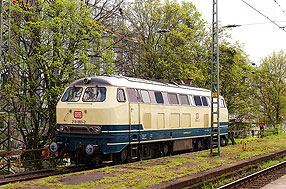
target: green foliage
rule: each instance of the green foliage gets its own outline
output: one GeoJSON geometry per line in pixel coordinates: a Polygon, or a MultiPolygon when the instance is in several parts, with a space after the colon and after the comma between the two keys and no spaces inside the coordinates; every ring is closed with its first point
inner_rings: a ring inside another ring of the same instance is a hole
{"type": "MultiPolygon", "coordinates": [[[[175,1],[143,0],[145,1],[134,0],[126,9],[126,16],[129,26],[127,32],[145,42],[135,45],[123,40],[120,44],[121,51],[116,60],[117,72],[130,76],[151,79],[157,79],[169,81],[192,79],[195,86],[206,88],[210,88],[211,76],[211,36],[201,16],[192,3],[184,2],[180,4],[175,1]]],[[[233,45],[227,42],[227,36],[222,30],[220,35],[223,39],[220,45],[220,69],[221,95],[225,98],[230,114],[234,114],[240,117],[253,115],[255,112],[250,111],[252,99],[249,81],[249,77],[251,77],[251,68],[249,61],[239,45],[233,45]]]]}
{"type": "Polygon", "coordinates": [[[97,29],[102,28],[91,16],[92,15],[85,4],[77,1],[57,0],[52,2],[46,1],[36,1],[34,6],[26,6],[22,4],[12,4],[12,23],[11,34],[12,52],[10,66],[11,72],[10,76],[6,78],[1,94],[3,101],[4,111],[10,111],[15,121],[13,128],[20,131],[27,148],[39,148],[44,146],[47,141],[51,139],[55,131],[56,119],[55,111],[57,102],[66,85],[72,81],[81,77],[93,75],[94,73],[101,74],[106,73],[111,74],[114,70],[113,60],[114,54],[109,46],[112,40],[103,40],[102,33],[97,29]],[[9,105],[8,109],[5,105],[9,105]]]}
{"type": "Polygon", "coordinates": [[[204,79],[201,74],[200,67],[203,62],[204,52],[205,46],[203,46],[204,41],[203,41],[207,34],[205,31],[204,26],[205,22],[201,19],[200,15],[196,10],[193,4],[184,2],[180,4],[175,1],[166,1],[162,3],[158,0],[148,0],[142,1],[136,0],[128,6],[126,11],[127,15],[126,16],[130,24],[128,33],[135,33],[144,43],[137,45],[135,50],[132,51],[133,55],[131,57],[126,48],[117,59],[118,71],[131,76],[150,79],[159,79],[169,81],[173,81],[177,79],[192,79],[200,81],[204,79]]]}
{"type": "Polygon", "coordinates": [[[225,98],[228,109],[230,114],[234,114],[239,117],[242,117],[246,115],[250,116],[252,114],[251,110],[251,101],[252,101],[250,84],[249,82],[251,75],[251,67],[248,60],[239,46],[231,45],[228,43],[223,43],[220,47],[220,89],[221,95],[225,98]]]}
{"type": "Polygon", "coordinates": [[[267,124],[275,128],[279,128],[280,124],[284,123],[283,117],[285,116],[286,106],[286,87],[285,83],[286,75],[286,56],[285,52],[281,50],[281,51],[277,52],[273,52],[273,54],[263,59],[260,65],[257,69],[255,74],[253,78],[252,84],[254,91],[255,97],[257,100],[257,106],[260,113],[265,116],[265,120],[267,124]]]}

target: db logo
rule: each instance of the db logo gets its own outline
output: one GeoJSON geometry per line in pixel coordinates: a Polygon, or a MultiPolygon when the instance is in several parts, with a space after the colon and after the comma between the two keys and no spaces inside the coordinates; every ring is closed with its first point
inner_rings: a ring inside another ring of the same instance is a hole
{"type": "Polygon", "coordinates": [[[196,113],[196,119],[199,119],[199,113],[196,113]]]}
{"type": "Polygon", "coordinates": [[[81,119],[83,116],[82,111],[74,111],[74,118],[77,119],[81,119]]]}

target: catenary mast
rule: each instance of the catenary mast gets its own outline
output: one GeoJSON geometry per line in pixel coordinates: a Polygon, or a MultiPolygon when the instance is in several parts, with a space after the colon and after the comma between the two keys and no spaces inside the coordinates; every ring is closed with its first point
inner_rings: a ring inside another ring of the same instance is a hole
{"type": "Polygon", "coordinates": [[[219,157],[220,153],[220,117],[219,112],[220,114],[219,99],[219,67],[219,45],[218,34],[219,30],[218,29],[218,0],[213,0],[213,4],[212,25],[212,53],[211,74],[211,131],[211,135],[210,152],[212,156],[218,155],[219,157]]]}

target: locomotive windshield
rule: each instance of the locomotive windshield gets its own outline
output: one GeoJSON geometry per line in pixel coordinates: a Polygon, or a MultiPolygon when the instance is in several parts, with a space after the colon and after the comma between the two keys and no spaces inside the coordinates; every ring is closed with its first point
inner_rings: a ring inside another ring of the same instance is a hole
{"type": "Polygon", "coordinates": [[[84,93],[82,101],[83,100],[85,102],[103,102],[105,100],[106,96],[106,88],[104,87],[90,87],[86,88],[86,89],[84,93]]]}
{"type": "Polygon", "coordinates": [[[65,102],[77,102],[79,100],[82,93],[82,89],[83,91],[82,87],[71,87],[69,88],[68,88],[62,98],[62,101],[65,102]]]}

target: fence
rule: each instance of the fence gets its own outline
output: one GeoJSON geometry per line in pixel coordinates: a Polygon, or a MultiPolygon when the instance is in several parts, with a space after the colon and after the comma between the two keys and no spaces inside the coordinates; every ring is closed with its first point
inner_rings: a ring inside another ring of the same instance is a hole
{"type": "Polygon", "coordinates": [[[49,148],[42,148],[40,149],[34,149],[7,151],[9,152],[5,151],[0,152],[0,168],[1,174],[17,173],[26,171],[37,170],[39,169],[55,167],[63,157],[56,153],[50,153],[49,148]]]}

